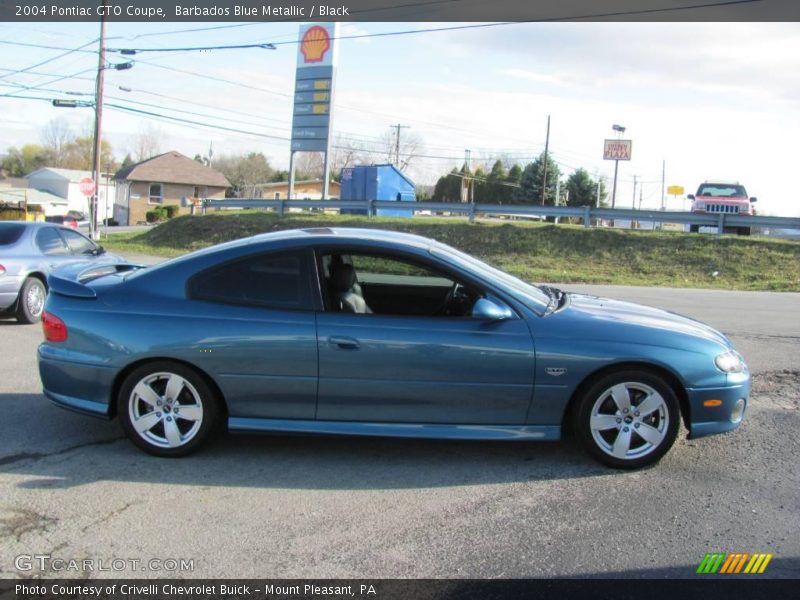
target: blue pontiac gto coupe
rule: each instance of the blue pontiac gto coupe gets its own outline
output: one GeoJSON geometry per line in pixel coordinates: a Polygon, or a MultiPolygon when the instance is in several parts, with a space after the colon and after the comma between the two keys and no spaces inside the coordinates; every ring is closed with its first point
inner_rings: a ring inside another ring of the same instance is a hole
{"type": "Polygon", "coordinates": [[[663,310],[527,284],[455,249],[426,238],[389,231],[317,228],[264,234],[216,246],[147,268],[119,265],[51,275],[43,322],[46,341],[39,347],[39,367],[45,394],[57,405],[94,416],[119,418],[126,435],[140,448],[158,456],[181,456],[192,452],[219,430],[498,440],[556,440],[569,428],[589,453],[604,464],[619,468],[638,468],[658,461],[673,445],[682,418],[692,438],[733,430],[742,422],[750,388],[748,367],[723,334],[696,321],[663,310]]]}

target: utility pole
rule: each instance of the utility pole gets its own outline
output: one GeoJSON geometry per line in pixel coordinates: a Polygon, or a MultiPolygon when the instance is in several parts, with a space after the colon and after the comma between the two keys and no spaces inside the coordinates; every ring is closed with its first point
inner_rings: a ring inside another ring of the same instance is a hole
{"type": "Polygon", "coordinates": [[[102,153],[102,118],[105,60],[105,34],[106,24],[105,17],[101,16],[100,23],[101,27],[99,45],[97,74],[96,78],[95,101],[94,146],[93,155],[92,178],[94,182],[94,189],[90,202],[90,237],[95,240],[99,237],[96,225],[100,169],[100,164],[102,153]]]}
{"type": "Polygon", "coordinates": [[[400,130],[403,128],[411,128],[407,125],[403,125],[398,123],[398,124],[390,126],[392,128],[396,130],[395,156],[395,165],[399,170],[400,166],[400,130]]]}
{"type": "Polygon", "coordinates": [[[637,184],[637,180],[638,176],[634,175],[633,195],[632,204],[632,209],[636,209],[636,198],[637,184]]]}
{"type": "Polygon", "coordinates": [[[546,142],[544,156],[543,181],[541,203],[543,205],[545,204],[545,200],[547,181],[548,157],[549,142],[550,132],[550,115],[548,115],[547,120],[547,125],[546,142]]]}
{"type": "Polygon", "coordinates": [[[661,210],[665,210],[665,160],[662,160],[662,167],[661,190],[661,210]]]}
{"type": "Polygon", "coordinates": [[[601,181],[600,177],[598,177],[597,184],[597,194],[596,207],[598,208],[600,207],[601,199],[601,181]]]}
{"type": "Polygon", "coordinates": [[[471,180],[469,176],[471,172],[471,149],[465,149],[464,173],[462,178],[461,199],[462,203],[470,203],[471,180]]]}

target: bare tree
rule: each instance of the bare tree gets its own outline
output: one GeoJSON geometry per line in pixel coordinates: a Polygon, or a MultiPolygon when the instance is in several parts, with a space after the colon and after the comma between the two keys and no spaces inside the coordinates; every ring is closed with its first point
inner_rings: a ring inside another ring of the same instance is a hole
{"type": "Polygon", "coordinates": [[[221,155],[214,158],[212,166],[224,174],[231,183],[236,197],[247,198],[254,198],[259,184],[267,183],[274,174],[274,170],[269,163],[268,159],[261,153],[252,152],[245,155],[221,155]]]}
{"type": "Polygon", "coordinates": [[[332,167],[335,179],[339,177],[341,170],[359,164],[367,163],[366,152],[362,145],[355,141],[337,136],[334,141],[332,151],[332,167]]]}
{"type": "MultiPolygon", "coordinates": [[[[357,142],[337,135],[331,143],[330,174],[331,179],[338,180],[343,169],[367,162],[365,149],[357,142]]],[[[297,179],[321,179],[324,167],[324,154],[320,152],[305,152],[296,154],[295,164],[296,170],[297,179]]]]}
{"type": "Polygon", "coordinates": [[[393,127],[387,130],[381,138],[381,153],[385,158],[387,163],[395,164],[402,171],[406,170],[415,158],[419,156],[424,149],[424,145],[421,136],[411,131],[404,129],[400,131],[399,148],[398,152],[397,130],[393,127]]]}
{"type": "Polygon", "coordinates": [[[315,179],[321,179],[323,168],[323,153],[319,152],[300,152],[295,155],[295,175],[298,180],[315,179]]]}
{"type": "Polygon", "coordinates": [[[74,141],[74,135],[66,119],[62,117],[50,121],[43,127],[41,137],[45,148],[50,151],[51,155],[52,166],[57,167],[63,167],[66,160],[66,150],[68,145],[74,141]]]}
{"type": "Polygon", "coordinates": [[[139,132],[134,140],[132,152],[136,161],[139,162],[160,154],[160,140],[163,135],[159,129],[147,123],[139,132]]]}

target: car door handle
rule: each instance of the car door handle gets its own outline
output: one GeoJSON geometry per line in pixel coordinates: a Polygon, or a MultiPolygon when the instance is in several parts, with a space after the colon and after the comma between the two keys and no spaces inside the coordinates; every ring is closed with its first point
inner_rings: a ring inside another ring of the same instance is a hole
{"type": "Polygon", "coordinates": [[[359,344],[357,340],[353,338],[349,337],[332,336],[328,338],[328,344],[335,345],[342,349],[359,349],[359,344]]]}

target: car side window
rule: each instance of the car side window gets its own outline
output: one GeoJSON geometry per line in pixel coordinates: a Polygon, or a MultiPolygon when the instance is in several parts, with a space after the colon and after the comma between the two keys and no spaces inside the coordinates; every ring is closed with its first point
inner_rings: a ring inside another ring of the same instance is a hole
{"type": "Polygon", "coordinates": [[[96,245],[89,239],[78,232],[66,229],[59,230],[60,232],[65,239],[70,250],[74,255],[91,254],[96,249],[96,245]]]}
{"type": "Polygon", "coordinates": [[[325,284],[326,307],[329,312],[428,317],[465,317],[471,314],[472,307],[480,296],[479,292],[468,287],[448,276],[415,261],[389,255],[373,254],[351,254],[338,253],[322,256],[322,268],[325,284]]]}
{"type": "Polygon", "coordinates": [[[35,242],[36,246],[44,255],[51,256],[67,255],[70,253],[64,241],[58,231],[56,227],[43,227],[36,233],[35,242]]]}
{"type": "Polygon", "coordinates": [[[305,252],[293,251],[258,255],[237,260],[200,272],[192,278],[189,284],[189,296],[194,299],[229,304],[293,310],[314,310],[310,280],[309,260],[305,252]]]}

